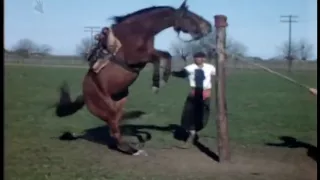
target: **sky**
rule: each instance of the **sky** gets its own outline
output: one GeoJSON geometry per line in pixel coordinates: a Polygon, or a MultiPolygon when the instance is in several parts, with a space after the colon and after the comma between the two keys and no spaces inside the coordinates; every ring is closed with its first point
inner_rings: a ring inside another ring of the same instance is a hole
{"type": "MultiPolygon", "coordinates": [[[[117,15],[123,15],[129,13],[151,6],[167,5],[178,8],[183,0],[5,0],[5,47],[11,49],[17,41],[23,38],[28,38],[40,44],[48,44],[53,47],[53,53],[64,55],[75,54],[76,45],[80,42],[82,38],[91,36],[89,32],[84,32],[84,26],[109,26],[112,22],[107,18],[117,15]],[[43,13],[39,13],[34,8],[36,1],[42,1],[43,5],[43,13]]],[[[227,31],[229,36],[244,44],[248,49],[248,55],[268,58],[276,56],[282,43],[288,40],[288,23],[280,23],[280,15],[298,15],[298,23],[293,23],[292,34],[293,40],[305,39],[314,46],[314,59],[317,55],[317,0],[212,0],[188,0],[189,10],[195,12],[213,23],[213,16],[217,14],[223,14],[227,16],[229,25],[227,31]]],[[[172,28],[163,31],[156,36],[155,43],[156,48],[164,50],[169,50],[173,42],[177,42],[176,35],[172,28]]]]}

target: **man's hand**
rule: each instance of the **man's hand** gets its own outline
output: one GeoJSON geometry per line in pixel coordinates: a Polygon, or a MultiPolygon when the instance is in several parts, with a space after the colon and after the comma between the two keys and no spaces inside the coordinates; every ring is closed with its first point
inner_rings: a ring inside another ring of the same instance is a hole
{"type": "Polygon", "coordinates": [[[309,90],[312,94],[317,96],[317,89],[313,88],[309,88],[309,90]]]}

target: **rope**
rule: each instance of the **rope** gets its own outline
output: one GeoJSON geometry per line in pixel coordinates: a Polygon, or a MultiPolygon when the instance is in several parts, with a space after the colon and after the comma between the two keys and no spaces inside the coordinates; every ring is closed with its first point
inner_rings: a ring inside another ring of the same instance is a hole
{"type": "Polygon", "coordinates": [[[312,88],[293,79],[280,73],[270,69],[270,68],[267,67],[257,63],[246,60],[241,56],[235,55],[233,55],[237,58],[242,61],[246,63],[251,64],[258,67],[263,69],[270,73],[278,76],[288,81],[301,87],[305,88],[310,92],[315,95],[317,95],[317,89],[313,88],[312,88]]]}

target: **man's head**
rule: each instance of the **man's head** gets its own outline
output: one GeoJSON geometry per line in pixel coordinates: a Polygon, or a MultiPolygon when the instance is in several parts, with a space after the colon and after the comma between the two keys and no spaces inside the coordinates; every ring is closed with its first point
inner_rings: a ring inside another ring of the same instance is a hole
{"type": "Polygon", "coordinates": [[[198,52],[193,55],[194,61],[194,63],[198,65],[202,65],[205,61],[206,57],[206,54],[202,52],[198,52]]]}

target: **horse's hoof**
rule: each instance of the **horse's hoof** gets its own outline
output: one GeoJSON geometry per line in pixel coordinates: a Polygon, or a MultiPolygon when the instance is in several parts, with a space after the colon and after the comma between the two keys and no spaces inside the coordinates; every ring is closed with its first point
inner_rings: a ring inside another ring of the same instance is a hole
{"type": "Polygon", "coordinates": [[[141,156],[139,155],[144,156],[148,156],[148,153],[147,155],[146,151],[139,149],[141,150],[139,150],[131,155],[136,156],[141,156]]]}
{"type": "Polygon", "coordinates": [[[61,140],[66,140],[71,141],[72,140],[76,140],[77,138],[75,134],[70,132],[65,132],[58,138],[61,140]]]}
{"type": "Polygon", "coordinates": [[[152,88],[152,92],[156,94],[159,92],[159,88],[154,86],[152,88]]]}
{"type": "Polygon", "coordinates": [[[134,147],[131,145],[129,144],[131,143],[123,142],[121,144],[120,142],[117,146],[117,149],[122,152],[126,154],[132,155],[140,151],[135,147],[134,147]]]}

